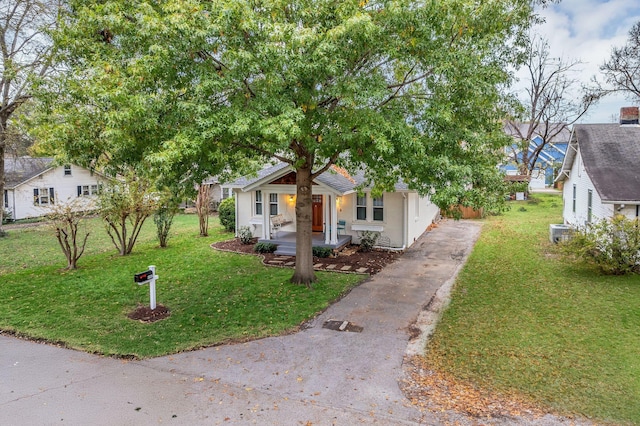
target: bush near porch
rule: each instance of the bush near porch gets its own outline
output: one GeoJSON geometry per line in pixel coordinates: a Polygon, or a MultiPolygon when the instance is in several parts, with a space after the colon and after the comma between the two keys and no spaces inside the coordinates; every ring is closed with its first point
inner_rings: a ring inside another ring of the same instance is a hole
{"type": "Polygon", "coordinates": [[[258,257],[221,252],[212,249],[209,244],[234,237],[219,226],[211,228],[210,237],[199,237],[198,219],[197,215],[180,215],[175,218],[167,248],[159,250],[153,222],[147,221],[132,255],[119,256],[110,241],[100,220],[94,219],[84,225],[91,235],[77,271],[62,271],[65,260],[50,229],[45,226],[9,230],[9,237],[0,240],[0,329],[30,338],[59,343],[71,348],[113,356],[143,358],[163,355],[226,342],[256,338],[288,332],[315,315],[362,280],[364,276],[318,272],[319,279],[311,291],[304,287],[290,284],[291,270],[263,266],[258,257]],[[149,290],[147,285],[138,286],[133,281],[133,274],[146,270],[152,264],[157,266],[157,302],[172,310],[169,318],[153,323],[143,323],[128,319],[127,315],[139,305],[149,305],[149,290]]]}
{"type": "Polygon", "coordinates": [[[569,261],[559,254],[560,249],[549,242],[549,223],[561,223],[562,198],[556,195],[534,194],[534,200],[513,203],[511,210],[502,216],[488,217],[479,240],[457,280],[451,303],[427,348],[426,359],[429,368],[453,375],[457,379],[505,394],[518,394],[562,413],[577,413],[600,421],[621,424],[640,424],[640,288],[640,275],[612,276],[601,275],[596,268],[569,261]]]}

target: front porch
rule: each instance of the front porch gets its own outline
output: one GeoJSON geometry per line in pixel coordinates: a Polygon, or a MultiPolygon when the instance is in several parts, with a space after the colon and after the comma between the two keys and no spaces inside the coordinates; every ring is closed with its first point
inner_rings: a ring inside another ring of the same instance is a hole
{"type": "MultiPolygon", "coordinates": [[[[270,239],[258,239],[259,242],[271,243],[279,246],[274,254],[283,255],[295,256],[296,250],[296,232],[279,231],[270,239]]],[[[349,235],[337,235],[337,242],[334,244],[327,244],[326,241],[325,233],[321,232],[314,232],[312,235],[312,246],[316,247],[328,247],[335,251],[339,251],[343,248],[351,243],[352,237],[349,235]]]]}

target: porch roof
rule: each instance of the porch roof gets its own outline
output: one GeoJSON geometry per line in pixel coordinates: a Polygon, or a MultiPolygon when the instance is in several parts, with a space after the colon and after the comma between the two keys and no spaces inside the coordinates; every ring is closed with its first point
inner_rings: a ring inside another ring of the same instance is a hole
{"type": "MultiPolygon", "coordinates": [[[[366,182],[363,170],[354,175],[349,175],[345,172],[335,168],[331,168],[315,178],[315,183],[325,187],[341,195],[353,192],[360,186],[366,182]]],[[[250,191],[288,174],[294,169],[289,164],[282,162],[277,164],[260,170],[255,176],[244,176],[239,178],[232,182],[222,185],[223,187],[238,188],[244,191],[250,191]]],[[[395,186],[395,191],[408,191],[408,186],[403,182],[398,182],[395,186]]]]}

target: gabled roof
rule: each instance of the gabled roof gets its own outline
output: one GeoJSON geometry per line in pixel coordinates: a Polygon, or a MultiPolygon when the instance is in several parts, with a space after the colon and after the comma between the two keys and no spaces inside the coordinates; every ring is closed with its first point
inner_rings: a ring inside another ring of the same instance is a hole
{"type": "Polygon", "coordinates": [[[6,156],[4,157],[5,164],[5,185],[6,189],[13,189],[25,182],[43,173],[53,167],[53,158],[34,158],[26,156],[22,157],[6,156]]]}
{"type": "MultiPolygon", "coordinates": [[[[327,187],[340,194],[344,194],[355,191],[356,187],[365,183],[364,172],[360,172],[355,175],[349,175],[346,170],[333,166],[314,179],[316,183],[327,187]]],[[[291,172],[292,168],[289,164],[282,162],[275,165],[263,169],[258,172],[256,176],[251,177],[245,176],[223,185],[225,187],[238,188],[244,191],[250,191],[255,189],[262,185],[267,184],[291,172]]],[[[408,190],[408,186],[402,182],[398,182],[395,186],[396,191],[404,191],[408,190]]]]}
{"type": "Polygon", "coordinates": [[[565,180],[574,163],[578,148],[586,171],[603,202],[640,201],[640,126],[634,125],[621,125],[613,123],[611,124],[585,124],[575,125],[573,131],[569,147],[558,180],[565,180]]]}
{"type": "MultiPolygon", "coordinates": [[[[550,123],[547,130],[544,123],[540,123],[534,126],[532,134],[532,140],[536,137],[540,137],[548,130],[548,133],[552,134],[557,133],[549,142],[554,143],[561,143],[569,141],[571,132],[565,123],[550,123]]],[[[504,130],[507,134],[516,138],[527,135],[531,123],[527,122],[506,122],[504,125],[504,130]]]]}

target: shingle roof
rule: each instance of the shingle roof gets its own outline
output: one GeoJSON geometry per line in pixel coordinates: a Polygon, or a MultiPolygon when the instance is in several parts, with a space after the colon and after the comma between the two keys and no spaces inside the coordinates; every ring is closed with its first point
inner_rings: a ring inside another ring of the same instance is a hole
{"type": "Polygon", "coordinates": [[[582,124],[574,126],[574,138],[577,142],[585,169],[602,200],[606,202],[623,201],[640,201],[640,126],[622,126],[618,124],[582,124]]]}
{"type": "MultiPolygon", "coordinates": [[[[336,170],[331,168],[316,178],[316,181],[325,185],[343,194],[354,190],[358,185],[362,185],[365,181],[363,172],[362,171],[354,175],[347,177],[345,172],[340,169],[336,170]]],[[[224,184],[225,187],[240,188],[245,188],[271,175],[276,174],[285,168],[290,166],[286,163],[282,162],[273,166],[265,168],[259,171],[256,176],[250,177],[246,176],[236,179],[235,181],[224,184]]],[[[394,186],[397,191],[407,190],[408,186],[403,182],[399,182],[394,186]]]]}
{"type": "Polygon", "coordinates": [[[42,173],[51,167],[53,162],[53,158],[41,158],[23,157],[5,156],[5,185],[7,189],[12,189],[26,181],[42,173]]]}

